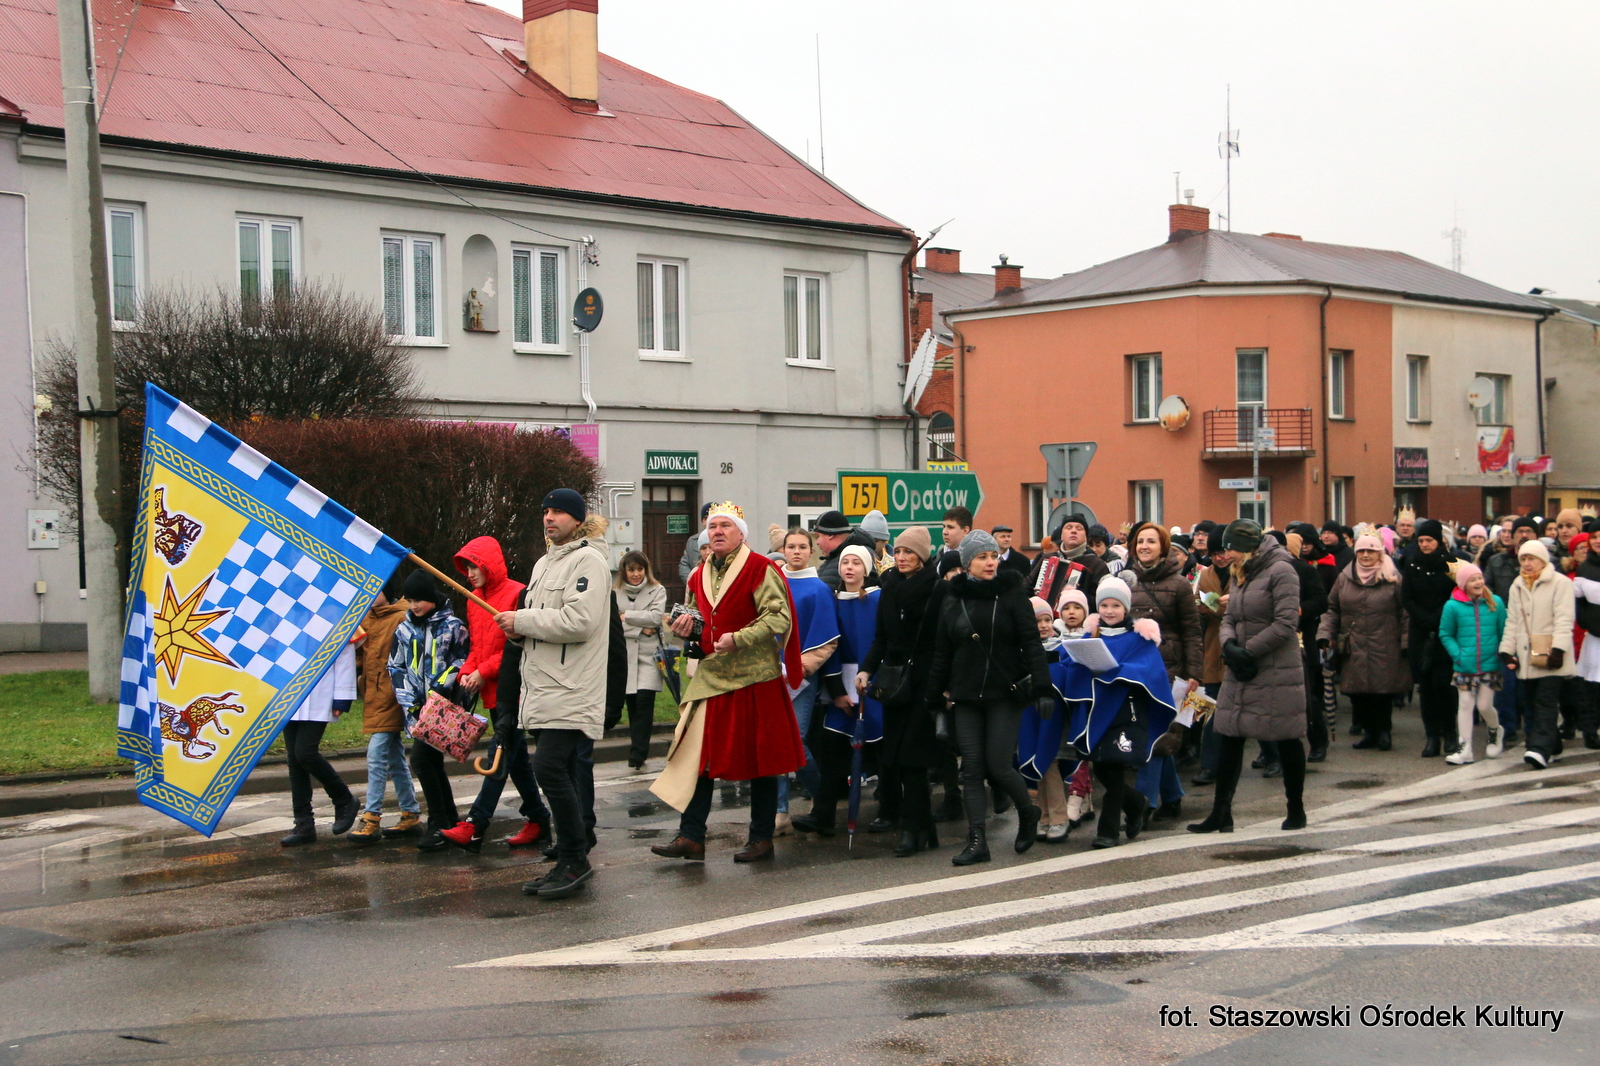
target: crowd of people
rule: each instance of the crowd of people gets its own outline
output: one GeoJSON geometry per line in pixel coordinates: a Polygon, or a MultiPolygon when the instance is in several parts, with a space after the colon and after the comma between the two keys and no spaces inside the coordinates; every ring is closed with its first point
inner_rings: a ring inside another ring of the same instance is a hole
{"type": "Polygon", "coordinates": [[[509,578],[501,544],[482,536],[462,547],[455,566],[476,592],[463,621],[426,569],[380,594],[358,636],[286,729],[295,824],[284,847],[314,842],[313,777],[334,803],[334,830],[362,843],[413,836],[419,850],[480,850],[508,778],[519,794],[522,825],[504,844],[540,848],[555,864],[523,892],[555,900],[578,893],[594,876],[594,743],[628,716],[629,767],[646,769],[658,692],[683,686],[674,738],[650,790],[681,814],[675,838],[650,850],[665,858],[703,862],[715,782],[738,782],[750,801],[747,837],[734,862],[769,860],[781,835],[837,836],[841,802],[850,833],[865,785],[874,815],[862,831],[895,834],[896,857],[939,848],[939,823],[965,824],[955,866],[989,862],[992,818],[1016,810],[1014,852],[1063,841],[1093,818],[1091,848],[1108,848],[1183,819],[1184,782],[1213,789],[1209,811],[1189,832],[1228,832],[1245,760],[1285,789],[1284,831],[1304,828],[1306,765],[1328,759],[1345,698],[1353,748],[1393,751],[1395,717],[1415,706],[1425,739],[1419,755],[1459,766],[1494,758],[1516,749],[1530,770],[1547,768],[1569,741],[1600,749],[1600,525],[1575,511],[1461,529],[1403,511],[1388,525],[1265,528],[1247,519],[1182,528],[1143,522],[1114,534],[1083,514],[1067,514],[1033,558],[1014,546],[1011,528],[978,529],[964,507],[945,513],[938,551],[930,529],[914,525],[895,534],[878,511],[854,525],[834,510],[808,528],[769,527],[767,551],[752,545],[744,511],[732,502],[707,505],[679,563],[685,602],[673,606],[648,557],[630,550],[612,574],[603,521],[574,490],[556,489],[543,500],[545,549],[525,585],[509,578]],[[479,708],[492,725],[493,764],[465,818],[460,817],[441,751],[410,733],[433,698],[479,708]],[[350,708],[359,691],[369,748],[364,809],[317,749],[327,723],[350,708]],[[400,810],[395,825],[379,821],[389,781],[400,810]]]}

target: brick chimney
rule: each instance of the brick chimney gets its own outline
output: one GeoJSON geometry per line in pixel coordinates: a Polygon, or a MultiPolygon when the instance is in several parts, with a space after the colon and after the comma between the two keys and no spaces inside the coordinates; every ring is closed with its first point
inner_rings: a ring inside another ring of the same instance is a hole
{"type": "Polygon", "coordinates": [[[993,267],[995,278],[995,294],[1000,295],[1020,290],[1022,286],[1022,267],[1008,263],[1007,256],[1002,254],[999,258],[1000,262],[993,267]]]}
{"type": "Polygon", "coordinates": [[[945,273],[960,273],[960,251],[956,249],[930,247],[925,250],[924,269],[932,272],[945,273]]]}
{"type": "Polygon", "coordinates": [[[934,317],[933,294],[929,292],[918,292],[913,310],[913,345],[919,341],[924,331],[934,327],[934,317]]]}
{"type": "Polygon", "coordinates": [[[598,0],[523,0],[527,67],[571,100],[590,102],[598,101],[598,49],[597,26],[598,0]]]}
{"type": "Polygon", "coordinates": [[[1191,204],[1169,204],[1169,242],[1209,230],[1209,209],[1191,204]]]}

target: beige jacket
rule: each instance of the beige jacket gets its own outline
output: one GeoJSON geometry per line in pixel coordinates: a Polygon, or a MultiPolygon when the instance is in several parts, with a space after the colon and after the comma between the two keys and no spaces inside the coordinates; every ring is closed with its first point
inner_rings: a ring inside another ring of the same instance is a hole
{"type": "Polygon", "coordinates": [[[1575,619],[1575,595],[1572,581],[1559,574],[1553,566],[1547,565],[1536,578],[1531,589],[1520,573],[1513,581],[1507,604],[1507,622],[1499,651],[1517,656],[1519,678],[1534,679],[1551,676],[1573,676],[1576,672],[1576,656],[1573,649],[1573,634],[1575,619]],[[1551,647],[1564,650],[1563,662],[1559,670],[1542,669],[1531,664],[1531,635],[1552,636],[1551,647]]]}
{"type": "Polygon", "coordinates": [[[578,729],[593,740],[603,737],[610,632],[611,586],[603,517],[591,515],[579,529],[579,536],[566,544],[549,546],[532,570],[524,600],[525,607],[515,612],[515,632],[522,640],[519,724],[523,729],[578,729]]]}

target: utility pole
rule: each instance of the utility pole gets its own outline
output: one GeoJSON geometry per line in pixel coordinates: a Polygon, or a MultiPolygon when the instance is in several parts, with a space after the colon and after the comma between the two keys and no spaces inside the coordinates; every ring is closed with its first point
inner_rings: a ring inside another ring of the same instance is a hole
{"type": "Polygon", "coordinates": [[[96,95],[92,13],[87,0],[57,0],[66,149],[66,183],[73,282],[73,341],[76,354],[80,453],[81,536],[85,552],[89,691],[96,703],[116,700],[119,688],[124,603],[119,565],[120,493],[119,447],[96,95]]]}

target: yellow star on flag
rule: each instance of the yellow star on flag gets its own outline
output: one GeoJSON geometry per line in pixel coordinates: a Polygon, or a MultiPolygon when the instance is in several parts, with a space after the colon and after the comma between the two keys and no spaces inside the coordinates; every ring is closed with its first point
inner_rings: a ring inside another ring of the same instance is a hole
{"type": "Polygon", "coordinates": [[[177,599],[169,575],[166,579],[161,608],[154,616],[155,655],[166,669],[170,683],[174,683],[185,654],[231,666],[237,665],[201,634],[201,630],[231,611],[227,609],[204,611],[196,610],[213,578],[208,578],[181,603],[177,599]]]}

